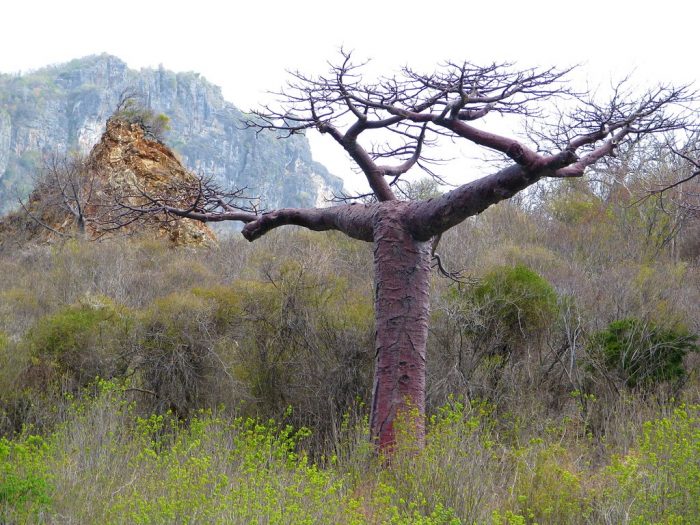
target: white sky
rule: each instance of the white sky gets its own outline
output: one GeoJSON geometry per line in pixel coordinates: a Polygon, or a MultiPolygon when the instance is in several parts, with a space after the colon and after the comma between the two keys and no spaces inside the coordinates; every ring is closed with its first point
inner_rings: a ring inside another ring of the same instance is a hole
{"type": "MultiPolygon", "coordinates": [[[[585,0],[574,2],[547,0],[501,0],[496,2],[387,0],[247,0],[240,2],[220,0],[123,0],[107,2],[96,0],[6,0],[0,9],[0,72],[25,71],[104,51],[122,58],[132,68],[163,66],[174,71],[197,71],[222,88],[225,98],[245,111],[271,99],[267,92],[283,86],[286,69],[299,69],[310,73],[325,72],[325,61],[336,58],[339,46],[354,50],[359,57],[372,58],[375,69],[390,72],[405,64],[431,71],[438,62],[448,59],[486,64],[512,60],[523,66],[539,66],[583,64],[580,74],[595,84],[636,69],[635,78],[639,84],[664,82],[687,83],[700,78],[700,61],[698,57],[698,11],[693,0],[671,0],[652,2],[645,0],[585,0]]],[[[314,156],[337,175],[347,176],[350,163],[321,137],[311,137],[314,156]]]]}

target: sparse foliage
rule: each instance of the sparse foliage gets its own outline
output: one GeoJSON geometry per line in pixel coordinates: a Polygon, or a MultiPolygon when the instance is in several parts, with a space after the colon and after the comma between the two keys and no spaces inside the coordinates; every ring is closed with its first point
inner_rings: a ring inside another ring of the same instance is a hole
{"type": "MultiPolygon", "coordinates": [[[[391,451],[395,439],[394,422],[402,411],[417,408],[415,432],[421,442],[423,433],[429,305],[429,273],[437,241],[450,228],[544,179],[582,177],[586,168],[647,137],[687,129],[692,117],[687,105],[696,97],[689,87],[657,86],[641,92],[631,89],[627,79],[615,84],[607,100],[590,93],[579,93],[567,85],[568,68],[517,68],[511,64],[474,65],[467,62],[448,62],[435,73],[422,73],[406,67],[397,75],[368,80],[363,77],[364,63],[356,63],[350,53],[343,51],[326,75],[310,76],[295,71],[279,105],[264,107],[245,123],[253,129],[289,136],[314,130],[328,136],[347,153],[365,177],[370,188],[369,201],[312,209],[280,209],[261,214],[234,201],[226,201],[205,186],[192,194],[189,206],[174,206],[161,196],[145,197],[145,202],[128,205],[129,212],[184,217],[205,221],[237,220],[244,223],[242,234],[251,241],[282,225],[298,225],[315,231],[337,230],[353,238],[374,243],[375,262],[376,369],[370,426],[372,439],[382,451],[391,451]],[[401,202],[396,195],[399,182],[412,168],[421,168],[437,181],[441,180],[433,168],[439,158],[432,153],[443,138],[462,140],[496,153],[506,165],[495,173],[459,187],[436,198],[401,202]],[[530,143],[488,131],[479,125],[488,115],[525,117],[530,143]],[[549,106],[556,103],[567,110],[552,116],[549,106]]],[[[446,273],[438,257],[438,267],[446,273]]]]}
{"type": "Polygon", "coordinates": [[[60,236],[70,236],[86,237],[86,227],[97,219],[101,211],[94,206],[93,198],[99,190],[99,181],[94,170],[90,169],[85,159],[77,155],[65,156],[54,154],[46,159],[43,171],[28,202],[19,201],[23,211],[37,224],[51,232],[60,236]]]}
{"type": "Polygon", "coordinates": [[[170,118],[166,115],[161,113],[157,114],[150,108],[145,105],[144,100],[144,95],[134,90],[126,90],[121,94],[120,99],[113,114],[113,118],[117,118],[125,121],[131,124],[138,124],[144,131],[146,138],[160,142],[164,140],[166,134],[170,129],[169,124],[170,118]]]}

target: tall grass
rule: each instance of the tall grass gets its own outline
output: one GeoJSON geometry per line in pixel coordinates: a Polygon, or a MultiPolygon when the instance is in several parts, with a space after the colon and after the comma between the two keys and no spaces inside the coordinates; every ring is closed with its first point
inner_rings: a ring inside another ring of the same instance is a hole
{"type": "Polygon", "coordinates": [[[185,423],[168,414],[143,417],[136,414],[126,385],[100,380],[71,401],[64,421],[45,437],[25,433],[14,438],[0,440],[0,518],[3,523],[139,523],[390,524],[525,523],[556,524],[623,523],[698,523],[700,508],[700,406],[683,406],[664,418],[647,421],[630,452],[594,462],[592,444],[570,442],[571,421],[561,420],[544,435],[521,444],[502,428],[491,406],[450,401],[429,421],[426,448],[418,451],[402,432],[392,460],[374,457],[365,441],[354,440],[349,427],[338,446],[346,452],[314,462],[303,450],[311,431],[278,423],[201,411],[185,423]]]}

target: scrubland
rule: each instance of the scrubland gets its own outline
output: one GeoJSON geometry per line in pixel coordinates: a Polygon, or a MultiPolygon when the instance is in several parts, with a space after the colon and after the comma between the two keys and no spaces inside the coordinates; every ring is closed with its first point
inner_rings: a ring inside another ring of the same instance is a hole
{"type": "Polygon", "coordinates": [[[445,266],[462,274],[458,282],[436,274],[433,278],[427,397],[429,417],[426,448],[420,451],[402,431],[393,458],[376,458],[366,436],[373,366],[372,246],[340,236],[289,229],[272,233],[252,244],[232,235],[213,250],[171,249],[156,241],[133,238],[87,243],[74,240],[39,246],[2,244],[0,272],[0,523],[15,523],[510,524],[690,524],[700,522],[700,358],[700,239],[696,218],[679,225],[650,200],[638,206],[573,185],[538,199],[502,204],[446,233],[438,249],[445,266]]]}

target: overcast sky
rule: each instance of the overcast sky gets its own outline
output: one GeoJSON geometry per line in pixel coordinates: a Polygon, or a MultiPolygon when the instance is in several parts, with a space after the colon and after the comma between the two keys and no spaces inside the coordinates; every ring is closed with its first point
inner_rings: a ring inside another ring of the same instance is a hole
{"type": "MultiPolygon", "coordinates": [[[[110,53],[123,59],[132,68],[163,66],[174,71],[198,71],[222,88],[225,98],[246,111],[269,99],[267,92],[283,86],[286,69],[300,69],[311,73],[324,71],[326,61],[335,57],[339,46],[354,50],[358,56],[371,58],[376,69],[389,72],[405,64],[429,70],[445,59],[487,64],[496,61],[515,61],[521,66],[582,64],[579,74],[594,85],[634,70],[637,83],[693,82],[700,77],[698,54],[698,10],[692,0],[667,0],[663,2],[616,0],[582,0],[577,2],[533,0],[486,2],[455,1],[315,0],[248,0],[241,2],[218,0],[121,0],[117,2],[78,0],[7,0],[0,10],[0,72],[25,71],[91,54],[110,53]]],[[[337,174],[344,175],[348,167],[345,157],[324,146],[325,137],[312,141],[314,156],[337,174]]]]}

